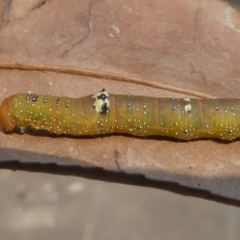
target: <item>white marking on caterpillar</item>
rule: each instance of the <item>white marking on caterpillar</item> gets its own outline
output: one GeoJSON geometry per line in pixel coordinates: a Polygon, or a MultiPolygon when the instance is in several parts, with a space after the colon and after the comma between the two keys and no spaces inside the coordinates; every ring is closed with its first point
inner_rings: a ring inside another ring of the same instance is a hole
{"type": "Polygon", "coordinates": [[[108,92],[104,89],[102,91],[92,95],[91,97],[95,99],[96,99],[93,105],[93,106],[95,109],[97,113],[101,113],[104,114],[108,113],[108,110],[110,106],[110,102],[108,98],[109,96],[108,92]]]}
{"type": "Polygon", "coordinates": [[[185,100],[183,101],[190,101],[192,100],[188,97],[183,99],[185,100]]]}
{"type": "Polygon", "coordinates": [[[192,108],[191,104],[188,104],[184,106],[184,110],[187,112],[191,112],[192,108]]]}

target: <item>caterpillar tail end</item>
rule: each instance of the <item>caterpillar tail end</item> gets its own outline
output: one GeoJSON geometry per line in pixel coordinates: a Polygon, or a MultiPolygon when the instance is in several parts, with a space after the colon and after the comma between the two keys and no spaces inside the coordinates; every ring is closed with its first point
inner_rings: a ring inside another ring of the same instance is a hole
{"type": "Polygon", "coordinates": [[[6,133],[7,132],[12,132],[15,128],[16,127],[14,123],[11,120],[8,114],[8,108],[7,110],[8,102],[9,98],[8,98],[6,99],[2,102],[2,103],[0,107],[0,124],[6,133]]]}

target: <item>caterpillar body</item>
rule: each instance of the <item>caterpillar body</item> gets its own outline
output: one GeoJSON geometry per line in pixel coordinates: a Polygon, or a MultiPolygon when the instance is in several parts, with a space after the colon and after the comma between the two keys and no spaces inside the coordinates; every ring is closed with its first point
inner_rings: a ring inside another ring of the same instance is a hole
{"type": "Polygon", "coordinates": [[[27,93],[13,95],[5,99],[0,108],[0,124],[6,132],[10,132],[18,128],[23,132],[28,125],[34,129],[48,130],[51,133],[78,136],[118,133],[139,136],[164,136],[187,140],[203,138],[218,138],[226,140],[231,140],[240,137],[240,99],[195,99],[185,98],[181,99],[169,98],[158,98],[127,95],[120,95],[108,94],[104,89],[96,94],[79,98],[60,97],[27,93]]]}

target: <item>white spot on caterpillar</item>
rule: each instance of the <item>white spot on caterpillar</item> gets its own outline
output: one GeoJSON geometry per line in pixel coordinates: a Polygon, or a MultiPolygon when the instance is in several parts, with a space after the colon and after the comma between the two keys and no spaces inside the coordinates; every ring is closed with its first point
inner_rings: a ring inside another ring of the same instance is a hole
{"type": "Polygon", "coordinates": [[[183,101],[190,101],[192,100],[188,97],[183,99],[185,100],[183,101]]]}
{"type": "Polygon", "coordinates": [[[192,108],[191,104],[188,104],[184,106],[184,110],[187,112],[191,112],[192,108]]]}

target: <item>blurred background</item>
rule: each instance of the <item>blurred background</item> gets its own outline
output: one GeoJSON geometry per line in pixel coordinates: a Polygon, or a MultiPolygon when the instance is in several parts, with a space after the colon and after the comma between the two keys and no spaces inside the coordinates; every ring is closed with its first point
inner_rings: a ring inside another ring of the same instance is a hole
{"type": "Polygon", "coordinates": [[[1,170],[0,175],[0,210],[1,214],[0,223],[0,240],[7,240],[18,239],[31,240],[49,239],[54,240],[76,239],[87,240],[95,239],[102,240],[112,239],[117,240],[124,239],[139,240],[143,239],[186,240],[220,239],[235,240],[240,238],[239,222],[240,212],[238,208],[195,198],[182,196],[160,190],[140,187],[89,180],[77,177],[61,176],[48,174],[1,170]]]}

